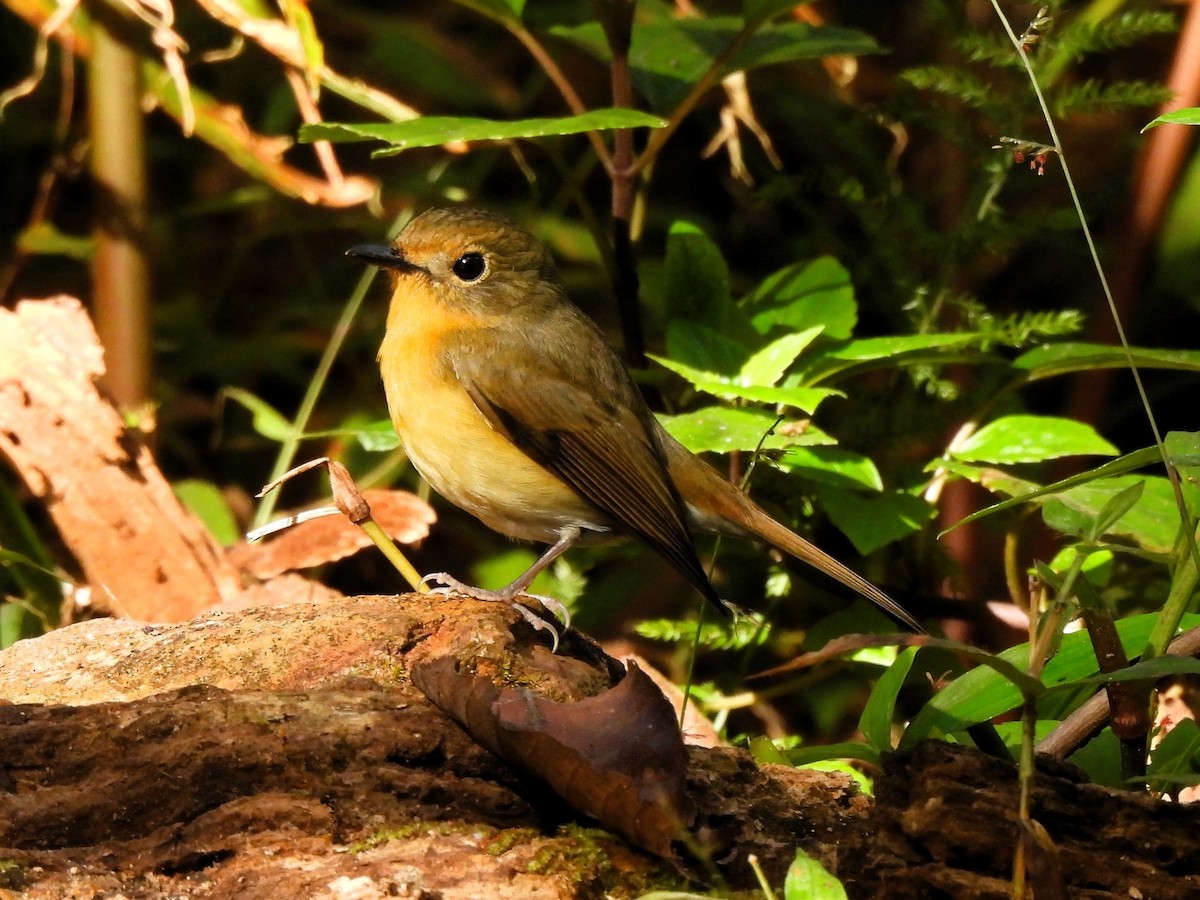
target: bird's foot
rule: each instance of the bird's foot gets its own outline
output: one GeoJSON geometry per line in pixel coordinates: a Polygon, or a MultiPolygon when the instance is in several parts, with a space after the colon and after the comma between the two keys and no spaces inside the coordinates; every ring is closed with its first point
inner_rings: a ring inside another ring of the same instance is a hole
{"type": "Polygon", "coordinates": [[[475,599],[492,602],[502,602],[511,606],[536,630],[548,632],[552,640],[552,652],[557,652],[559,644],[559,633],[558,628],[517,601],[522,596],[537,600],[559,620],[565,633],[571,626],[570,613],[558,599],[544,595],[527,593],[512,585],[499,590],[489,590],[469,585],[443,571],[423,576],[421,584],[430,583],[441,585],[431,589],[430,593],[445,595],[455,593],[475,599]]]}

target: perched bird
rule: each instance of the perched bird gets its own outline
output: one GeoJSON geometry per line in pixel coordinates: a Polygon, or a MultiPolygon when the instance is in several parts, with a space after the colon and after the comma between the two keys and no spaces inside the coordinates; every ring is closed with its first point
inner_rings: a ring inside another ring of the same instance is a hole
{"type": "Polygon", "coordinates": [[[353,246],[346,254],[389,271],[393,292],[379,360],[391,417],[411,463],[438,493],[503,535],[552,544],[542,557],[507,587],[495,592],[470,587],[441,572],[428,578],[474,597],[512,602],[546,566],[575,543],[620,534],[635,535],[672,563],[707,599],[724,609],[697,556],[691,529],[760,539],[808,563],[872,601],[909,628],[920,632],[920,624],[887,594],[768,515],[714,469],[669,435],[654,417],[621,361],[591,319],[569,300],[548,249],[527,231],[491,211],[456,208],[429,210],[415,217],[390,245],[353,246]]]}

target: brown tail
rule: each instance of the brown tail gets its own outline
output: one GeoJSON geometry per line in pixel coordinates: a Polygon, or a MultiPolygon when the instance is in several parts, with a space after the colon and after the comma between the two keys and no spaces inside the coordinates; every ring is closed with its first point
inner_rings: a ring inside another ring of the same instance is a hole
{"type": "Polygon", "coordinates": [[[712,531],[756,537],[818,569],[877,605],[914,633],[924,633],[922,626],[896,601],[880,589],[814,545],[773,519],[714,469],[664,433],[664,445],[671,477],[698,526],[712,531]]]}

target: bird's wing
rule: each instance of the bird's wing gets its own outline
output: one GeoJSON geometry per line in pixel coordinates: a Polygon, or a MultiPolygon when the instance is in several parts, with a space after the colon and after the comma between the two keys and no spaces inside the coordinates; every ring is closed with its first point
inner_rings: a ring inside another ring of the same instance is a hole
{"type": "Polygon", "coordinates": [[[498,365],[486,354],[473,352],[472,340],[449,351],[457,377],[488,421],[535,461],[570,485],[575,491],[626,530],[638,536],[673,563],[707,598],[721,604],[700,564],[677,491],[669,477],[661,451],[651,431],[644,402],[612,351],[597,337],[598,345],[587,344],[585,356],[558,353],[554,348],[521,357],[520,370],[498,365]],[[607,386],[607,396],[596,396],[596,382],[607,386]]]}

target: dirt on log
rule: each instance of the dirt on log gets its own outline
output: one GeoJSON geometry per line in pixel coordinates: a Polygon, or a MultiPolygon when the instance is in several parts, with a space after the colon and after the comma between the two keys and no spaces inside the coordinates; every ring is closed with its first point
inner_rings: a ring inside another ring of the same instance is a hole
{"type": "MultiPolygon", "coordinates": [[[[149,626],[114,619],[80,623],[0,652],[0,820],[0,887],[27,897],[132,896],[281,897],[629,897],[655,887],[708,886],[751,887],[747,855],[757,853],[777,885],[796,847],[802,847],[843,878],[852,897],[1005,898],[1016,835],[1016,779],[1012,767],[950,745],[931,743],[888,760],[873,804],[841,776],[757,764],[735,748],[688,748],[686,781],[698,838],[728,849],[704,866],[685,856],[666,862],[599,830],[529,773],[519,773],[482,747],[413,685],[412,672],[450,655],[457,666],[565,699],[602,692],[605,666],[584,654],[550,654],[541,639],[503,605],[406,595],[331,599],[205,615],[179,625],[149,626]]],[[[1054,856],[1033,879],[1037,896],[1179,898],[1200,896],[1200,812],[1084,784],[1071,769],[1038,776],[1034,812],[1054,843],[1054,856]]]]}

